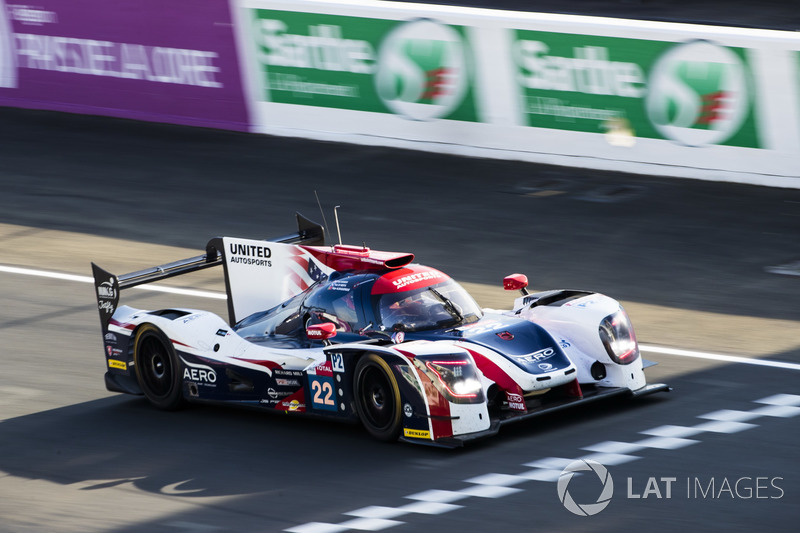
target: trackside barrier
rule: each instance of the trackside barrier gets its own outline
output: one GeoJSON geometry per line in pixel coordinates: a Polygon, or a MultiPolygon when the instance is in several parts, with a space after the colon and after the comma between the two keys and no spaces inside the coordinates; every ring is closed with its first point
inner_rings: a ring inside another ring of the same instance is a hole
{"type": "Polygon", "coordinates": [[[800,188],[800,35],[787,32],[502,11],[377,1],[271,0],[231,0],[253,132],[267,133],[630,172],[742,182],[800,188]]]}
{"type": "Polygon", "coordinates": [[[41,0],[31,4],[0,0],[0,105],[81,113],[208,127],[647,174],[688,177],[800,188],[800,33],[504,11],[369,0],[211,0],[190,3],[173,0],[139,0],[132,2],[41,0]]]}

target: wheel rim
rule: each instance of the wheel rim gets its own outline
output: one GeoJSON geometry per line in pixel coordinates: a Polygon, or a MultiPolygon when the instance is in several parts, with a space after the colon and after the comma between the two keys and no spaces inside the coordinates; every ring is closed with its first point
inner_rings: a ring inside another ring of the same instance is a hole
{"type": "Polygon", "coordinates": [[[141,354],[142,375],[149,389],[155,396],[164,397],[170,393],[172,386],[172,367],[170,357],[163,345],[157,338],[150,337],[143,340],[140,348],[141,354]]]}
{"type": "Polygon", "coordinates": [[[372,366],[365,369],[362,373],[359,381],[360,399],[366,420],[373,427],[380,430],[387,428],[392,424],[394,408],[390,382],[380,369],[372,366]]]}

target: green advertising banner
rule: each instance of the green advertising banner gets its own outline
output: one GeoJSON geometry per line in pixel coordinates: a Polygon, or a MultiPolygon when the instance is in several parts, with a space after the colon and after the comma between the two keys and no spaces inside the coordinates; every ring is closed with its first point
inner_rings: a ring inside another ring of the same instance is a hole
{"type": "Polygon", "coordinates": [[[524,123],[528,126],[594,133],[625,132],[636,137],[666,139],[690,146],[718,144],[743,147],[760,148],[754,116],[752,74],[744,49],[727,47],[701,40],[679,43],[521,30],[515,30],[511,53],[517,85],[521,92],[524,123]]]}
{"type": "Polygon", "coordinates": [[[463,27],[443,24],[426,19],[403,21],[260,9],[249,9],[252,22],[251,38],[261,78],[262,93],[258,95],[259,101],[401,115],[412,120],[448,119],[477,122],[472,56],[463,27]]]}

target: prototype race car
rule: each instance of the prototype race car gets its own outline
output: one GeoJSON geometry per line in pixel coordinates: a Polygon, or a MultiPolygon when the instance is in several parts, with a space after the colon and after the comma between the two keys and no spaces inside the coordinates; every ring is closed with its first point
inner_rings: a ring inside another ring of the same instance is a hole
{"type": "Polygon", "coordinates": [[[107,366],[105,381],[107,390],[146,396],[157,408],[172,410],[187,402],[213,402],[257,406],[265,409],[358,421],[377,439],[454,446],[496,433],[502,425],[611,396],[638,396],[670,389],[664,384],[647,384],[634,330],[619,302],[598,293],[575,290],[557,290],[528,294],[526,277],[518,273],[504,279],[504,289],[521,291],[510,311],[485,310],[455,281],[437,269],[415,264],[413,254],[374,251],[362,246],[324,245],[323,227],[297,214],[298,232],[272,241],[231,238],[211,238],[204,255],[116,277],[92,263],[107,366]],[[131,287],[222,264],[226,284],[229,322],[211,312],[179,308],[142,310],[119,304],[120,291],[131,287]]]}

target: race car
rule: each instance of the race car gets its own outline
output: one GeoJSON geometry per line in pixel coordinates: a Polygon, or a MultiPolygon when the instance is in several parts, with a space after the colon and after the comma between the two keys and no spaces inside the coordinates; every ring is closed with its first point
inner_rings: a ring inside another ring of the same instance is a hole
{"type": "Polygon", "coordinates": [[[297,213],[298,232],[272,240],[219,237],[210,240],[203,255],[117,277],[92,263],[106,362],[105,382],[107,390],[144,396],[157,408],[173,411],[188,402],[209,402],[253,406],[276,411],[360,422],[373,437],[385,441],[403,441],[453,447],[497,433],[502,425],[617,395],[634,397],[670,389],[666,384],[647,384],[634,330],[624,309],[612,298],[585,290],[562,290],[528,293],[526,276],[517,273],[504,278],[504,289],[520,292],[509,311],[482,309],[456,281],[437,269],[414,263],[414,254],[377,251],[364,246],[324,245],[324,228],[297,213]],[[121,290],[218,265],[223,267],[229,320],[207,311],[181,308],[142,310],[119,304],[121,290]]]}

